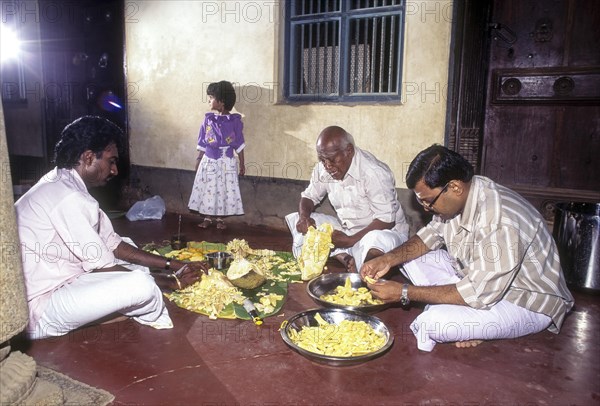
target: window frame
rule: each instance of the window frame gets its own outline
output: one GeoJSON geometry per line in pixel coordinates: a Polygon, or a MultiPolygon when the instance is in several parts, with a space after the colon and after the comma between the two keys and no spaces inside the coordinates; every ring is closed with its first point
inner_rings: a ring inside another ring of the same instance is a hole
{"type": "Polygon", "coordinates": [[[355,9],[351,9],[352,0],[340,0],[340,11],[333,11],[295,16],[291,16],[297,2],[302,0],[287,0],[285,11],[284,69],[284,99],[291,103],[370,103],[375,102],[400,104],[402,99],[402,87],[406,9],[406,0],[401,0],[400,5],[383,6],[355,9]],[[392,73],[396,80],[395,91],[382,93],[350,93],[350,61],[351,55],[350,22],[354,20],[398,15],[399,23],[397,30],[395,50],[398,62],[395,72],[392,73]],[[299,24],[321,23],[337,21],[339,25],[338,33],[340,50],[338,72],[339,78],[338,93],[328,94],[317,93],[307,94],[292,93],[293,88],[299,86],[294,70],[300,62],[292,52],[298,45],[298,40],[294,33],[294,27],[299,24]]]}

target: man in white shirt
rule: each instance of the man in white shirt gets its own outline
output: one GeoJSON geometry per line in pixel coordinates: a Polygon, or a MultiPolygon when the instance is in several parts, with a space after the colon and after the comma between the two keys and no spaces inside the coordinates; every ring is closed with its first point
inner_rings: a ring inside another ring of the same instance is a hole
{"type": "Polygon", "coordinates": [[[76,328],[116,314],[133,317],[137,322],[156,328],[169,328],[173,326],[159,289],[147,267],[169,271],[166,275],[178,285],[196,281],[205,264],[197,263],[186,264],[148,253],[128,243],[114,232],[111,222],[88,191],[89,187],[103,186],[118,173],[119,151],[123,151],[124,136],[120,128],[108,120],[98,117],[84,116],[65,127],[55,148],[55,167],[15,203],[23,266],[29,309],[28,335],[33,339],[63,335],[76,328]],[[178,278],[171,271],[181,270],[178,278]]]}
{"type": "Polygon", "coordinates": [[[397,196],[394,177],[389,167],[371,154],[355,146],[353,137],[342,128],[337,126],[331,126],[324,129],[318,137],[316,146],[319,162],[313,170],[309,186],[301,195],[298,212],[286,215],[286,221],[293,237],[292,251],[297,258],[300,254],[303,241],[309,226],[316,227],[324,223],[330,223],[333,227],[332,242],[335,248],[331,254],[344,264],[348,271],[357,272],[365,261],[381,255],[393,249],[407,240],[409,228],[397,196]],[[315,212],[315,209],[321,202],[327,196],[338,217],[315,212]]]}

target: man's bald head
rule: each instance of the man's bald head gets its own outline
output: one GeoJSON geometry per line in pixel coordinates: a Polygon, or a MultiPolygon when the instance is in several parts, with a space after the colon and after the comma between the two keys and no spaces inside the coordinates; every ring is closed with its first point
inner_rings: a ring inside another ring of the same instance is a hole
{"type": "Polygon", "coordinates": [[[322,130],[317,140],[316,146],[318,151],[324,148],[329,150],[332,149],[345,149],[349,145],[354,146],[354,141],[352,135],[346,132],[342,127],[336,126],[329,126],[322,130]]]}
{"type": "Polygon", "coordinates": [[[327,172],[335,179],[341,180],[347,172],[352,162],[355,150],[353,137],[342,128],[338,126],[331,126],[322,130],[317,140],[316,147],[318,158],[323,164],[327,172]]]}

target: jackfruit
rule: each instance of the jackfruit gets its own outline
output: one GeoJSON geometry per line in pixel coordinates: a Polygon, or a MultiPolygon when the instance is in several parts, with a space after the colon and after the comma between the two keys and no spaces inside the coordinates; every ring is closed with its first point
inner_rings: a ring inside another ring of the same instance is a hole
{"type": "Polygon", "coordinates": [[[332,239],[333,226],[328,223],[323,223],[315,229],[313,226],[310,226],[305,236],[298,262],[301,272],[301,279],[305,281],[313,278],[321,274],[328,258],[331,248],[333,248],[332,239]]]}
{"type": "Polygon", "coordinates": [[[266,277],[263,271],[254,263],[248,261],[245,257],[254,253],[255,251],[250,248],[245,240],[234,239],[227,244],[227,251],[232,253],[233,259],[227,272],[227,277],[233,285],[243,289],[253,289],[258,287],[265,283],[266,277]]]}
{"type": "Polygon", "coordinates": [[[236,259],[234,258],[227,272],[227,277],[234,286],[245,289],[253,289],[258,287],[265,283],[266,278],[260,269],[254,264],[244,258],[236,259]]]}

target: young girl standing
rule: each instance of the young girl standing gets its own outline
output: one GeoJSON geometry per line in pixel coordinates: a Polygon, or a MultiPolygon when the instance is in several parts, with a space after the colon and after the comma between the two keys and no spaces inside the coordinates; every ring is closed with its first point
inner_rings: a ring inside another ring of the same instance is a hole
{"type": "Polygon", "coordinates": [[[223,217],[227,216],[244,214],[239,185],[238,172],[241,177],[245,174],[244,159],[244,151],[245,143],[242,131],[243,127],[240,114],[230,113],[237,99],[233,85],[228,80],[209,84],[207,89],[208,101],[212,111],[206,114],[198,136],[197,149],[199,153],[196,163],[196,174],[188,206],[192,210],[199,212],[205,217],[198,226],[204,228],[210,227],[215,223],[217,228],[222,229],[226,228],[223,217]],[[234,152],[239,157],[239,172],[236,158],[234,152]]]}

